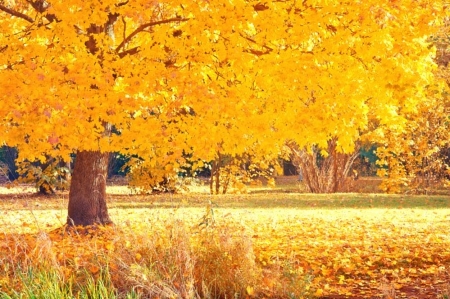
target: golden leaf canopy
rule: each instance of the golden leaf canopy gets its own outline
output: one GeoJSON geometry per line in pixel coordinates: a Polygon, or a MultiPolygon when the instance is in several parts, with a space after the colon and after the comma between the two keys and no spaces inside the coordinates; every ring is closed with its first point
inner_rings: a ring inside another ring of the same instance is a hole
{"type": "Polygon", "coordinates": [[[197,1],[87,1],[5,0],[0,2],[0,122],[3,143],[19,147],[21,158],[41,158],[46,154],[68,157],[71,152],[78,150],[118,151],[143,157],[164,156],[175,160],[184,153],[191,152],[203,159],[212,159],[217,151],[235,155],[256,147],[267,153],[274,150],[286,139],[295,140],[300,146],[323,145],[331,138],[337,138],[341,151],[351,151],[355,141],[370,129],[369,122],[375,120],[379,126],[387,124],[401,128],[403,120],[400,112],[415,110],[415,103],[425,100],[427,87],[433,83],[434,49],[426,41],[445,17],[445,7],[439,2],[411,0],[328,1],[324,0],[306,1],[201,0],[197,1]]]}

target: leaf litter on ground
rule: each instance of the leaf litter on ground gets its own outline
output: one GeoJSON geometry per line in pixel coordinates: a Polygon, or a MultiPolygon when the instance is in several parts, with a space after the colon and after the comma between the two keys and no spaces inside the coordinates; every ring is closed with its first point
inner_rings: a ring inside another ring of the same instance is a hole
{"type": "MultiPolygon", "coordinates": [[[[152,231],[162,234],[176,219],[191,229],[196,227],[205,214],[206,202],[213,200],[214,219],[216,223],[232,226],[236,224],[250,232],[256,263],[266,270],[264,275],[270,278],[270,272],[287,262],[293,274],[312,277],[308,289],[317,296],[327,298],[340,295],[356,298],[365,298],[395,293],[397,298],[436,298],[448,284],[450,273],[450,238],[448,231],[450,224],[449,197],[434,197],[342,194],[330,195],[274,194],[233,195],[213,197],[199,194],[183,195],[133,196],[120,194],[110,196],[110,213],[116,224],[114,229],[118,235],[102,233],[102,229],[85,232],[100,237],[88,245],[101,247],[107,255],[114,253],[123,235],[152,231]]],[[[50,254],[69,274],[71,267],[79,268],[86,267],[94,274],[99,272],[100,265],[92,262],[92,257],[82,244],[82,232],[65,239],[61,229],[66,217],[67,194],[49,198],[23,195],[12,199],[4,195],[0,199],[2,233],[0,250],[12,247],[5,246],[4,242],[27,242],[32,245],[16,244],[14,248],[21,248],[29,255],[38,254],[32,250],[52,250],[50,254]],[[71,242],[81,246],[74,247],[71,242]]],[[[269,279],[260,289],[269,288],[272,284],[269,279]]],[[[253,294],[254,286],[247,286],[253,294]]],[[[140,253],[136,253],[135,259],[139,259],[140,253]]]]}

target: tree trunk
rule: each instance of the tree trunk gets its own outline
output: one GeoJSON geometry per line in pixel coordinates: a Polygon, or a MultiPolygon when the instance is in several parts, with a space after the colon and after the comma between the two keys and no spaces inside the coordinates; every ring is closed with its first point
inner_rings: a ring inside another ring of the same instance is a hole
{"type": "Polygon", "coordinates": [[[310,192],[315,193],[332,193],[342,191],[347,177],[355,159],[358,155],[360,146],[356,144],[354,153],[349,154],[339,153],[337,150],[337,144],[336,139],[328,140],[327,157],[321,157],[318,161],[319,149],[313,146],[312,152],[308,153],[305,149],[299,149],[295,143],[287,144],[291,152],[291,158],[294,165],[301,171],[304,181],[310,192]]]}
{"type": "Polygon", "coordinates": [[[219,152],[218,155],[216,166],[215,181],[215,194],[219,194],[220,186],[221,162],[221,156],[219,152]]]}
{"type": "Polygon", "coordinates": [[[106,204],[106,181],[109,158],[109,153],[102,153],[98,151],[82,151],[77,153],[75,164],[72,176],[69,195],[68,214],[67,225],[80,225],[84,226],[96,224],[108,224],[112,223],[109,217],[106,204]]]}
{"type": "Polygon", "coordinates": [[[216,161],[214,161],[216,160],[212,161],[212,164],[210,178],[210,194],[214,194],[214,181],[216,169],[216,161]]]}
{"type": "Polygon", "coordinates": [[[221,165],[221,155],[222,154],[218,153],[218,157],[213,161],[212,162],[211,172],[210,181],[210,193],[213,194],[219,194],[220,188],[220,177],[222,168],[221,165]]]}

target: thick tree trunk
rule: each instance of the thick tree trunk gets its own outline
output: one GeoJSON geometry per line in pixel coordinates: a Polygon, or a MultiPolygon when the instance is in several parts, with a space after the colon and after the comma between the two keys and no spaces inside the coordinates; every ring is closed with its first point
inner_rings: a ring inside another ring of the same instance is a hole
{"type": "Polygon", "coordinates": [[[106,182],[109,158],[109,153],[102,153],[98,151],[82,151],[77,153],[75,164],[72,176],[69,197],[68,214],[67,225],[81,225],[83,226],[97,224],[108,224],[112,223],[109,217],[106,204],[106,182]]]}

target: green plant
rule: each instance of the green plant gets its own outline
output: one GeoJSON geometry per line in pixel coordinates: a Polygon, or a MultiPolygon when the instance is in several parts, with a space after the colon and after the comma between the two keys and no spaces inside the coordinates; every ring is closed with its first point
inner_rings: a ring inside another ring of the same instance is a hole
{"type": "Polygon", "coordinates": [[[13,290],[9,293],[1,291],[0,294],[0,298],[5,299],[19,299],[25,298],[29,299],[40,298],[50,299],[73,298],[71,281],[65,282],[64,280],[58,272],[53,270],[49,271],[46,271],[35,268],[28,268],[21,273],[17,273],[19,283],[22,287],[18,290],[13,290]]]}
{"type": "Polygon", "coordinates": [[[83,285],[79,286],[80,290],[78,294],[78,298],[100,299],[109,298],[118,298],[116,293],[110,277],[108,269],[101,271],[99,278],[95,279],[93,275],[86,273],[87,278],[87,282],[83,285]]]}
{"type": "Polygon", "coordinates": [[[286,260],[283,264],[280,271],[282,273],[282,277],[281,281],[285,282],[283,289],[284,292],[287,297],[292,299],[297,298],[307,298],[308,292],[308,288],[311,284],[314,277],[311,273],[303,273],[296,269],[295,265],[295,260],[286,260]]]}

